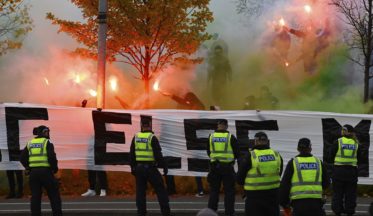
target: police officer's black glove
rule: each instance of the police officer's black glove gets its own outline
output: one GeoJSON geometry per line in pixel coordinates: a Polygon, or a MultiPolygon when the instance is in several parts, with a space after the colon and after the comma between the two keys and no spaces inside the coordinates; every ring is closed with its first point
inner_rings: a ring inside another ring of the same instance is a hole
{"type": "Polygon", "coordinates": [[[168,173],[168,169],[169,168],[165,167],[163,169],[163,174],[165,177],[168,173]]]}
{"type": "Polygon", "coordinates": [[[242,193],[242,198],[245,202],[246,198],[247,198],[245,193],[243,195],[242,193]]]}

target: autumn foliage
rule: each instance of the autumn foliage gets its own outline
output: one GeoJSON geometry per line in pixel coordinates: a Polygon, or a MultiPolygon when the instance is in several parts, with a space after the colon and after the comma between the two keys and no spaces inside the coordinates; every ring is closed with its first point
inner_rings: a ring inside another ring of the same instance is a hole
{"type": "Polygon", "coordinates": [[[0,0],[0,55],[4,55],[10,50],[14,49],[18,49],[22,46],[22,42],[26,34],[32,30],[32,21],[29,16],[28,12],[29,8],[24,2],[23,0],[0,0]]]}
{"type": "MultiPolygon", "coordinates": [[[[145,83],[145,91],[149,92],[149,81],[166,66],[177,59],[190,61],[197,60],[190,57],[198,48],[203,41],[209,39],[209,34],[205,32],[208,23],[213,20],[212,13],[208,7],[210,0],[108,0],[108,21],[107,55],[109,60],[121,62],[129,64],[133,66],[139,74],[138,78],[142,79],[145,83]]],[[[82,22],[59,19],[49,12],[46,17],[61,28],[58,31],[67,33],[78,41],[82,46],[74,51],[76,55],[92,58],[97,58],[97,44],[98,26],[97,22],[98,8],[98,1],[84,0],[71,0],[77,7],[81,9],[85,21],[82,22]]]]}

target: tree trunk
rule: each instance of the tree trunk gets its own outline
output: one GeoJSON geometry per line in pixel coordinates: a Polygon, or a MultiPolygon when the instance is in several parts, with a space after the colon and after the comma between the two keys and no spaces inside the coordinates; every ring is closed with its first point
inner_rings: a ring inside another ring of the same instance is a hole
{"type": "Polygon", "coordinates": [[[367,103],[369,99],[369,68],[370,70],[369,65],[365,65],[364,70],[364,103],[367,103]]]}
{"type": "Polygon", "coordinates": [[[150,107],[150,102],[149,97],[150,93],[150,89],[149,82],[150,84],[149,80],[150,82],[149,78],[145,78],[144,81],[144,87],[146,96],[145,101],[144,107],[147,109],[151,108],[150,107]]]}
{"type": "Polygon", "coordinates": [[[150,81],[150,62],[151,58],[149,49],[146,45],[145,50],[144,68],[144,74],[143,78],[144,82],[144,87],[146,96],[145,103],[145,108],[148,109],[150,108],[150,85],[149,87],[150,81]]]}
{"type": "Polygon", "coordinates": [[[368,7],[366,12],[368,12],[368,22],[366,40],[367,44],[366,45],[366,51],[364,73],[364,103],[367,103],[369,99],[369,85],[370,73],[370,69],[372,54],[372,27],[373,23],[372,10],[372,0],[368,0],[368,7]]]}

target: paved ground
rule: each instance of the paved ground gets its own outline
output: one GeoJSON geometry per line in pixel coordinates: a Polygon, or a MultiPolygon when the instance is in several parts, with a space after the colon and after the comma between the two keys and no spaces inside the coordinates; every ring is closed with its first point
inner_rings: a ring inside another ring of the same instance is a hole
{"type": "MultiPolygon", "coordinates": [[[[79,198],[63,197],[63,211],[65,216],[73,216],[77,215],[82,216],[111,216],[124,215],[128,216],[135,215],[136,209],[134,197],[124,198],[115,198],[109,197],[103,198],[97,197],[85,198],[77,197],[79,198]]],[[[195,215],[197,211],[207,206],[207,197],[197,198],[192,196],[188,197],[182,196],[184,197],[172,197],[171,206],[172,210],[175,215],[195,215]]],[[[22,216],[29,215],[29,204],[28,199],[12,200],[8,200],[0,199],[0,215],[22,216]]],[[[359,198],[357,210],[357,215],[368,215],[367,211],[369,207],[370,202],[372,202],[373,198],[359,198]]],[[[159,215],[159,207],[155,197],[148,199],[148,207],[149,215],[159,215]]],[[[241,198],[237,198],[236,203],[236,210],[239,214],[237,215],[243,215],[244,207],[244,203],[241,198]]],[[[41,206],[46,215],[51,215],[49,203],[46,199],[41,206]]],[[[328,215],[332,215],[330,209],[330,202],[327,203],[326,208],[328,215]]],[[[223,206],[219,205],[220,212],[222,213],[223,206]]]]}

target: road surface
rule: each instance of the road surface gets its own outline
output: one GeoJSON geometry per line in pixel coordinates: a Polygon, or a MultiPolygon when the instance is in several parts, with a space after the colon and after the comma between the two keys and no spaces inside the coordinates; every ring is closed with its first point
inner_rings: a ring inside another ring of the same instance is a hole
{"type": "MultiPolygon", "coordinates": [[[[73,216],[77,215],[82,216],[94,216],[98,215],[107,216],[127,215],[126,216],[136,215],[136,211],[135,198],[133,197],[120,198],[106,197],[102,198],[97,196],[88,198],[76,197],[63,197],[63,208],[64,216],[73,216]]],[[[201,209],[206,207],[208,196],[202,198],[198,198],[193,196],[181,196],[179,197],[171,197],[171,202],[170,203],[172,211],[175,215],[194,215],[201,209]]],[[[10,200],[0,199],[0,215],[22,216],[29,215],[29,201],[26,197],[25,199],[12,199],[10,200]]],[[[370,203],[373,199],[371,198],[359,198],[358,202],[357,213],[356,215],[368,215],[367,211],[370,203]]],[[[155,197],[150,197],[147,203],[149,215],[160,215],[159,206],[155,197]]],[[[239,215],[243,215],[244,209],[244,202],[240,197],[236,197],[236,210],[239,215]]],[[[48,200],[44,197],[42,205],[42,209],[45,215],[50,215],[51,211],[48,200]]],[[[328,215],[333,215],[330,209],[330,202],[328,202],[325,207],[328,215]]],[[[223,214],[223,203],[221,202],[219,206],[219,213],[223,214]]],[[[221,196],[221,201],[224,199],[221,196]]]]}

